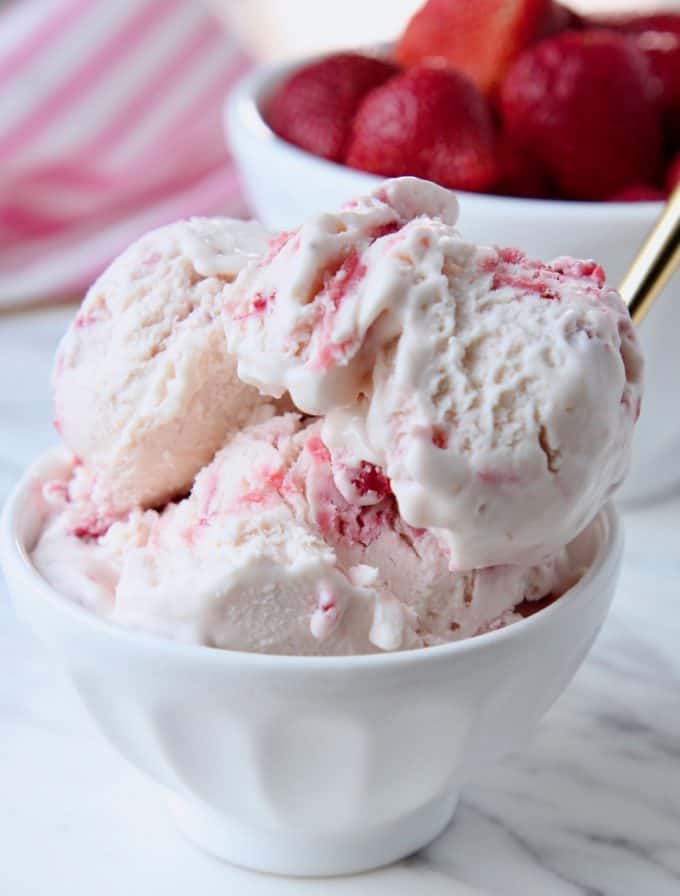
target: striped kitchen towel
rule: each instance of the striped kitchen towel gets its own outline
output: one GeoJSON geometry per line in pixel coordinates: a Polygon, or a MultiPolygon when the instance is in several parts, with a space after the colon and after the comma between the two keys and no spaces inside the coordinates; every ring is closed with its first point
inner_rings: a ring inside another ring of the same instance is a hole
{"type": "Polygon", "coordinates": [[[217,213],[238,214],[244,211],[234,167],[226,151],[222,126],[222,109],[225,96],[248,63],[234,42],[196,0],[16,0],[0,6],[0,307],[77,297],[115,255],[144,231],[184,216],[217,213]]]}

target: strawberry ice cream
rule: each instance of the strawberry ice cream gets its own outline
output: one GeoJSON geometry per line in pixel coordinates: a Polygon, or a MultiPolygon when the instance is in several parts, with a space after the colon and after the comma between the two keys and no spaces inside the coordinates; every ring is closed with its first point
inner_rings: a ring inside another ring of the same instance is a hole
{"type": "Polygon", "coordinates": [[[464,241],[455,229],[456,207],[450,193],[431,184],[405,178],[387,182],[376,192],[333,215],[325,214],[282,237],[274,252],[243,270],[227,300],[226,326],[229,348],[237,355],[239,376],[274,397],[288,389],[295,404],[304,412],[325,415],[322,436],[333,458],[337,487],[348,500],[354,497],[348,482],[365,461],[379,467],[388,478],[405,522],[435,532],[449,550],[453,567],[467,569],[507,563],[534,564],[568,543],[587,525],[625,475],[640,402],[642,361],[627,309],[617,293],[605,284],[603,271],[592,262],[563,258],[548,264],[532,261],[518,251],[479,247],[464,241]]]}
{"type": "Polygon", "coordinates": [[[189,489],[195,475],[223,444],[227,434],[240,426],[260,400],[257,392],[237,379],[234,360],[228,355],[220,315],[223,292],[249,258],[260,256],[267,244],[267,234],[257,223],[223,219],[191,219],[153,231],[128,248],[92,286],[58,350],[54,373],[55,424],[66,444],[93,474],[92,488],[97,492],[97,503],[110,516],[135,505],[156,506],[189,489]]]}
{"type": "Polygon", "coordinates": [[[97,539],[86,541],[68,523],[79,471],[66,464],[44,492],[54,514],[33,556],[38,569],[74,599],[121,624],[184,641],[225,648],[282,654],[346,654],[419,647],[460,639],[516,620],[516,606],[561,594],[577,576],[565,548],[535,567],[506,566],[452,574],[446,549],[433,534],[408,526],[401,518],[387,481],[375,470],[366,470],[357,490],[372,490],[373,503],[346,502],[333,482],[330,457],[320,436],[320,422],[303,423],[298,415],[288,414],[250,425],[230,439],[211,464],[199,473],[189,497],[160,511],[133,511],[97,539]]]}
{"type": "Polygon", "coordinates": [[[571,546],[624,476],[640,404],[642,363],[627,309],[595,263],[565,258],[547,264],[529,260],[520,251],[476,246],[464,241],[456,230],[457,204],[453,194],[428,182],[404,177],[290,232],[269,237],[256,225],[222,219],[184,221],[148,235],[123,254],[92,288],[59,350],[55,376],[56,417],[68,449],[39,489],[45,521],[32,560],[55,589],[116,623],[173,639],[223,648],[281,654],[330,655],[409,649],[446,643],[507,625],[559,596],[582,575],[571,546]]]}

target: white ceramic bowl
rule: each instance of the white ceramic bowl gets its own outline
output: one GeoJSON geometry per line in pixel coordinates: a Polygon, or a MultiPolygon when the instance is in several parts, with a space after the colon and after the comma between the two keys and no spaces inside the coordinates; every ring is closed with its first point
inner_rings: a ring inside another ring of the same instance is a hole
{"type": "Polygon", "coordinates": [[[19,613],[63,663],[97,726],[123,756],[163,786],[172,812],[187,835],[209,851],[231,862],[266,871],[301,875],[346,873],[370,868],[401,858],[429,842],[450,821],[463,784],[474,767],[522,745],[534,724],[565,687],[584,658],[605,618],[615,587],[622,551],[622,534],[615,510],[607,507],[575,548],[590,567],[578,585],[549,607],[505,629],[454,644],[392,654],[331,658],[278,657],[183,645],[119,628],[93,615],[53,590],[35,570],[28,557],[42,522],[35,497],[41,479],[53,461],[48,455],[32,467],[10,498],[4,511],[0,541],[2,564],[19,613]]]}
{"type": "MultiPolygon", "coordinates": [[[[320,159],[283,141],[272,132],[263,118],[262,109],[277,82],[298,66],[299,62],[257,69],[240,83],[230,97],[226,111],[228,138],[254,212],[266,226],[279,231],[292,228],[314,214],[338,207],[346,200],[372,189],[380,178],[320,159]]],[[[611,283],[618,283],[661,210],[662,203],[606,203],[533,200],[459,192],[461,232],[477,243],[516,246],[545,261],[564,254],[594,258],[604,266],[611,283]]],[[[634,500],[658,496],[680,481],[680,414],[673,413],[680,376],[680,363],[676,346],[680,329],[680,303],[671,294],[680,287],[678,274],[646,320],[640,334],[647,359],[646,394],[635,443],[631,473],[623,490],[624,497],[634,500]]]]}

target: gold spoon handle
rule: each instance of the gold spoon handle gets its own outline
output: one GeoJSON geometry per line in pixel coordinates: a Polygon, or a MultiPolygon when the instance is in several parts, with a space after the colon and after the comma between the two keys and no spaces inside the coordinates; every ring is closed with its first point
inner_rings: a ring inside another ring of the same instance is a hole
{"type": "Polygon", "coordinates": [[[667,202],[663,212],[622,281],[618,290],[628,306],[634,324],[639,325],[646,315],[660,292],[680,262],[680,185],[678,185],[667,202]]]}

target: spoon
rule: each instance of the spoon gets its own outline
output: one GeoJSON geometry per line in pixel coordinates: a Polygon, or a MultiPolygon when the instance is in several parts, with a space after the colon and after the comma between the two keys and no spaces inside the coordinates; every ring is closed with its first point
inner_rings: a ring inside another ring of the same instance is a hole
{"type": "Polygon", "coordinates": [[[680,262],[680,183],[668,199],[663,211],[622,281],[619,287],[620,294],[627,305],[634,323],[638,326],[646,316],[657,297],[680,262]]]}

